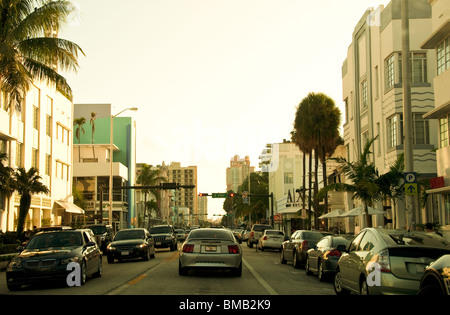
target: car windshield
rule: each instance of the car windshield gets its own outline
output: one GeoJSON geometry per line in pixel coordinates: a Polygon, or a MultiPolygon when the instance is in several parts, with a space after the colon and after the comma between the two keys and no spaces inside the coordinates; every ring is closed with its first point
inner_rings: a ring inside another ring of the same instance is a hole
{"type": "Polygon", "coordinates": [[[277,235],[282,236],[285,234],[281,231],[273,230],[266,230],[265,233],[267,235],[277,235]]]}
{"type": "Polygon", "coordinates": [[[106,226],[89,226],[88,228],[92,230],[95,236],[96,235],[101,235],[107,232],[107,230],[106,226]]]}
{"type": "Polygon", "coordinates": [[[34,250],[41,249],[57,248],[72,247],[78,247],[83,245],[83,241],[82,238],[81,233],[75,232],[57,232],[53,233],[48,233],[38,234],[33,237],[27,245],[26,249],[34,250]]]}
{"type": "Polygon", "coordinates": [[[315,240],[319,240],[326,235],[319,232],[303,232],[303,239],[315,240]]]}
{"type": "Polygon", "coordinates": [[[254,231],[259,231],[257,232],[263,231],[268,229],[272,229],[272,226],[268,225],[255,225],[253,228],[254,231]]]}
{"type": "Polygon", "coordinates": [[[152,227],[150,230],[150,234],[156,234],[171,233],[172,231],[170,227],[166,226],[162,226],[160,227],[152,227]]]}
{"type": "Polygon", "coordinates": [[[119,231],[115,236],[114,241],[122,240],[137,239],[144,239],[145,237],[144,231],[140,230],[126,230],[122,231],[119,231]]]}
{"type": "Polygon", "coordinates": [[[234,241],[234,236],[229,231],[217,229],[207,230],[202,229],[192,230],[189,236],[189,240],[198,239],[206,239],[221,240],[234,241]]]}

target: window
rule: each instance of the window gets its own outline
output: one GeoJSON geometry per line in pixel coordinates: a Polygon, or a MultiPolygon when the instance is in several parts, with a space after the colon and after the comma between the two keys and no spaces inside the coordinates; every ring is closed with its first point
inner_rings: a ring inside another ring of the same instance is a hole
{"type": "Polygon", "coordinates": [[[430,143],[429,134],[429,121],[425,119],[422,118],[423,113],[418,113],[420,114],[415,113],[414,115],[413,113],[413,133],[414,139],[413,143],[416,144],[428,144],[430,143]]]}
{"type": "Polygon", "coordinates": [[[360,233],[352,242],[349,248],[349,251],[354,251],[359,250],[358,247],[360,246],[358,246],[365,232],[364,231],[360,233]]]}
{"type": "MultiPolygon", "coordinates": [[[[410,52],[410,59],[411,83],[422,83],[427,82],[427,60],[425,52],[410,52]]],[[[402,57],[401,53],[398,54],[399,74],[399,83],[402,83],[402,57]]]]}
{"type": "Polygon", "coordinates": [[[397,144],[397,116],[395,115],[389,118],[388,119],[388,124],[387,122],[388,128],[388,148],[391,148],[396,146],[397,144]]]}
{"type": "Polygon", "coordinates": [[[16,167],[23,167],[22,161],[23,149],[23,144],[19,142],[16,142],[16,154],[15,161],[16,167]]]}
{"type": "Polygon", "coordinates": [[[38,152],[40,151],[36,150],[38,149],[32,148],[31,164],[31,168],[32,167],[36,169],[40,168],[39,167],[38,154],[39,156],[38,152]]]}
{"type": "Polygon", "coordinates": [[[440,148],[443,148],[449,145],[449,129],[448,127],[449,123],[450,115],[446,116],[445,116],[439,119],[439,123],[440,143],[440,148]]]}
{"type": "Polygon", "coordinates": [[[363,109],[367,108],[368,104],[368,90],[367,81],[366,79],[361,82],[361,108],[363,109]]]}
{"type": "Polygon", "coordinates": [[[379,97],[379,70],[377,65],[375,68],[375,99],[378,99],[379,97]]]}
{"type": "Polygon", "coordinates": [[[375,236],[369,231],[367,231],[361,241],[359,248],[359,250],[364,251],[369,251],[373,248],[374,248],[377,241],[376,240],[375,236]]]}
{"type": "Polygon", "coordinates": [[[386,75],[386,89],[389,89],[393,87],[395,82],[395,73],[394,62],[395,56],[393,53],[391,56],[387,58],[385,62],[385,66],[386,70],[385,69],[386,75]]]}
{"type": "Polygon", "coordinates": [[[346,125],[349,121],[349,107],[348,98],[346,98],[344,102],[345,102],[345,123],[346,125]]]}
{"type": "Polygon", "coordinates": [[[294,183],[293,174],[294,173],[290,172],[288,173],[284,173],[284,184],[292,184],[294,183]]]}
{"type": "Polygon", "coordinates": [[[450,68],[450,36],[443,41],[436,47],[437,61],[437,75],[439,75],[449,68],[450,68]]]}
{"type": "Polygon", "coordinates": [[[45,157],[45,175],[46,175],[50,176],[51,168],[51,156],[46,154],[45,157]]]}
{"type": "Polygon", "coordinates": [[[52,117],[48,115],[46,115],[46,135],[50,137],[51,137],[51,131],[52,117]]]}
{"type": "Polygon", "coordinates": [[[33,127],[34,129],[38,129],[39,125],[39,108],[35,106],[33,106],[33,127]]]}

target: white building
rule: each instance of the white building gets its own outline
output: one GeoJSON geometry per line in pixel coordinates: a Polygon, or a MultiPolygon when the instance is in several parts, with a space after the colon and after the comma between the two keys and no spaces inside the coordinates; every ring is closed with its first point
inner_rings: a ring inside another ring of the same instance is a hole
{"type": "MultiPolygon", "coordinates": [[[[39,83],[35,82],[26,96],[22,106],[21,113],[7,107],[7,95],[1,95],[0,106],[0,149],[9,155],[9,166],[15,169],[21,167],[27,170],[33,167],[37,168],[44,184],[51,190],[47,196],[42,194],[33,196],[30,210],[26,221],[25,230],[46,225],[70,224],[75,221],[71,214],[80,215],[83,211],[72,203],[72,177],[73,167],[72,150],[73,102],[54,89],[39,83]]],[[[2,198],[0,204],[0,230],[5,231],[15,230],[15,226],[19,205],[19,195],[15,192],[11,198],[2,198]]]]}

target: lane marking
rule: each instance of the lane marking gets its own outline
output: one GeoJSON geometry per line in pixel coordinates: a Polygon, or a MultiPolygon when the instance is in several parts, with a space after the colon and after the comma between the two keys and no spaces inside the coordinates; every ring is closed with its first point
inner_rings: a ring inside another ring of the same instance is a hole
{"type": "Polygon", "coordinates": [[[261,277],[247,261],[243,258],[242,257],[242,261],[244,264],[250,271],[257,280],[267,291],[270,295],[278,295],[278,293],[261,277]]]}
{"type": "Polygon", "coordinates": [[[131,286],[131,285],[135,285],[136,284],[140,281],[146,277],[147,277],[147,274],[143,273],[145,274],[142,274],[134,279],[128,282],[127,284],[131,286]]]}

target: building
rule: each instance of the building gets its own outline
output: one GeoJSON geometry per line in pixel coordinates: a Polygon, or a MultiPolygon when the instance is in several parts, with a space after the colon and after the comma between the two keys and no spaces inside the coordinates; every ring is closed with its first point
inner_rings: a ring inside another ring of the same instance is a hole
{"type": "Polygon", "coordinates": [[[429,218],[429,222],[438,223],[441,227],[446,237],[450,239],[450,130],[450,39],[450,2],[446,0],[429,0],[432,10],[432,26],[428,36],[421,46],[422,49],[431,49],[431,53],[434,57],[435,62],[428,65],[436,71],[436,75],[433,80],[435,101],[434,108],[425,114],[422,118],[436,120],[438,123],[437,133],[438,137],[438,148],[436,152],[437,162],[437,177],[431,180],[431,189],[427,190],[427,194],[432,194],[437,200],[437,206],[429,218]]]}
{"type": "MultiPolygon", "coordinates": [[[[368,9],[357,24],[352,35],[352,43],[348,46],[347,56],[342,67],[342,84],[345,107],[344,139],[347,151],[347,160],[352,162],[357,160],[367,140],[378,137],[373,146],[372,158],[380,174],[385,173],[403,151],[403,101],[401,69],[402,34],[401,17],[401,0],[392,0],[386,7],[380,6],[376,11],[372,8],[368,9]]],[[[435,64],[436,52],[421,47],[422,43],[428,38],[432,27],[431,7],[427,0],[409,1],[409,15],[410,35],[410,55],[412,67],[411,100],[413,118],[414,154],[414,168],[420,175],[419,179],[426,180],[436,176],[436,154],[434,150],[438,143],[436,122],[424,119],[421,116],[434,108],[433,78],[437,70],[431,65],[435,64]]],[[[393,210],[390,204],[379,204],[375,207],[382,209],[391,209],[387,216],[394,220],[395,227],[405,227],[406,220],[403,202],[398,202],[393,210]]],[[[424,223],[434,201],[430,199],[427,206],[413,214],[417,223],[424,223]]],[[[358,204],[347,194],[345,201],[346,210],[353,209],[358,204]]],[[[373,222],[375,226],[384,225],[383,216],[379,214],[373,222]]],[[[358,221],[364,223],[364,219],[358,221]]]]}
{"type": "MultiPolygon", "coordinates": [[[[303,165],[305,160],[306,171],[306,184],[304,188],[307,189],[306,195],[309,195],[309,156],[304,160],[304,155],[294,143],[285,140],[281,143],[267,144],[260,157],[260,166],[263,172],[269,172],[269,194],[273,193],[274,197],[274,205],[275,227],[283,229],[289,236],[294,230],[307,228],[307,220],[309,216],[307,215],[308,201],[303,204],[301,189],[303,186],[303,165]]],[[[323,187],[322,178],[322,167],[318,167],[318,188],[323,187]]]]}
{"type": "Polygon", "coordinates": [[[248,155],[243,159],[240,158],[239,155],[235,155],[230,162],[230,167],[226,168],[227,191],[233,190],[231,191],[237,192],[240,185],[241,186],[244,180],[249,177],[249,174],[255,171],[255,167],[250,166],[250,160],[248,155]]]}
{"type": "MultiPolygon", "coordinates": [[[[73,136],[74,148],[73,152],[74,166],[73,182],[75,187],[82,195],[86,204],[86,223],[109,222],[109,192],[110,162],[111,154],[110,150],[111,110],[111,104],[74,104],[74,119],[84,117],[87,122],[83,125],[84,133],[80,131],[78,139],[76,130],[81,127],[75,124],[73,136]],[[90,123],[91,113],[96,113],[94,134],[90,123]]],[[[135,189],[122,189],[117,187],[128,186],[134,186],[136,181],[136,130],[135,121],[130,117],[113,117],[113,146],[112,173],[113,177],[112,212],[113,228],[120,229],[137,226],[135,196],[135,189]]]]}
{"type": "Polygon", "coordinates": [[[198,225],[201,219],[198,209],[197,178],[197,166],[192,166],[182,167],[180,162],[172,162],[168,167],[168,183],[177,183],[181,185],[194,185],[196,188],[182,188],[174,191],[174,200],[173,211],[178,217],[180,208],[189,208],[189,216],[188,225],[198,225]]]}
{"type": "MultiPolygon", "coordinates": [[[[48,195],[41,194],[33,196],[29,213],[26,221],[25,230],[46,225],[73,224],[82,223],[83,210],[73,204],[72,187],[73,157],[72,150],[73,102],[57,91],[42,83],[34,82],[21,105],[21,111],[17,112],[15,108],[8,108],[8,95],[2,93],[0,99],[0,150],[8,155],[10,167],[14,169],[22,167],[28,170],[32,167],[38,169],[43,182],[50,190],[48,195]]],[[[0,199],[0,231],[14,231],[19,205],[19,195],[15,193],[9,198],[2,195],[0,199]]]]}

